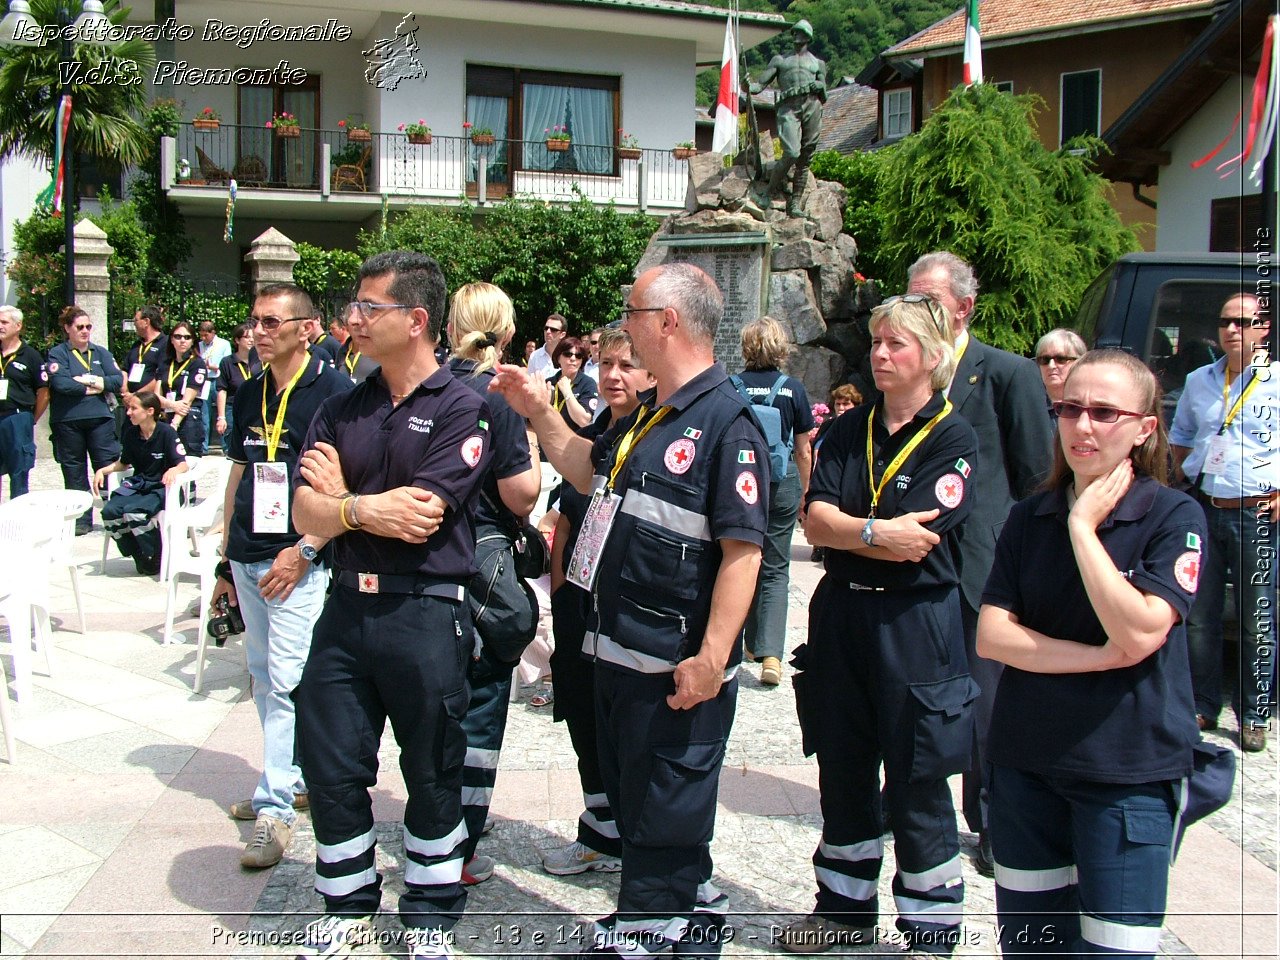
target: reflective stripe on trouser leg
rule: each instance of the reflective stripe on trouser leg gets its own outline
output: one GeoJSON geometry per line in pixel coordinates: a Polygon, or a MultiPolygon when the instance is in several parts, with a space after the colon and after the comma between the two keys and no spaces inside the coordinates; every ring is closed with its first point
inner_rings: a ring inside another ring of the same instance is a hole
{"type": "Polygon", "coordinates": [[[375,865],[375,833],[372,828],[364,834],[336,844],[316,843],[316,890],[327,899],[345,897],[379,881],[375,865]]]}
{"type": "Polygon", "coordinates": [[[606,852],[607,847],[615,847],[620,855],[620,835],[605,793],[591,794],[583,793],[584,811],[579,817],[578,840],[596,851],[606,852]]]}
{"type": "Polygon", "coordinates": [[[887,780],[885,795],[894,832],[897,869],[892,886],[898,916],[896,927],[911,936],[913,947],[926,947],[933,952],[949,952],[948,945],[953,945],[962,919],[964,892],[955,815],[950,791],[945,779],[914,782],[887,780]]]}
{"type": "MultiPolygon", "coordinates": [[[[812,857],[817,888],[814,913],[853,926],[873,926],[878,918],[878,882],[883,856],[879,802],[879,762],[874,753],[857,752],[837,747],[833,741],[823,737],[818,748],[820,804],[823,816],[822,839],[812,857]]],[[[837,718],[829,717],[827,723],[837,722],[837,718]]]]}
{"type": "Polygon", "coordinates": [[[482,649],[480,655],[471,659],[468,669],[469,702],[462,724],[467,746],[462,776],[461,805],[468,835],[463,848],[464,860],[469,860],[475,853],[491,804],[508,714],[513,666],[500,664],[482,649]]]}

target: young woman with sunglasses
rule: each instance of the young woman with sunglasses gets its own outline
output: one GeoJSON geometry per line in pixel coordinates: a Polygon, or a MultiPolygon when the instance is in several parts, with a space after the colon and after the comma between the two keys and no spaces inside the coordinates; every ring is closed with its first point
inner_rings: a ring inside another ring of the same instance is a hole
{"type": "MultiPolygon", "coordinates": [[[[113,396],[123,387],[124,375],[105,346],[91,342],[93,321],[83,309],[73,305],[65,308],[59,318],[67,339],[49,350],[45,367],[50,389],[50,421],[56,458],[61,468],[66,489],[90,491],[90,476],[86,459],[95,470],[114,462],[121,451],[114,427],[113,396]]],[[[93,528],[91,508],[76,521],[76,535],[84,535],[93,528]]]]}
{"type": "Polygon", "coordinates": [[[1059,437],[1053,469],[1043,491],[1015,505],[1001,534],[980,613],[977,653],[1006,664],[995,698],[988,750],[993,765],[991,825],[1002,952],[1072,955],[1120,952],[1128,958],[1154,957],[1159,948],[1180,781],[1192,771],[1192,748],[1199,735],[1195,724],[1185,625],[1198,583],[1205,524],[1201,509],[1189,496],[1166,487],[1168,454],[1156,378],[1142,362],[1121,350],[1089,351],[1073,365],[1057,409],[1059,437]]]}
{"type": "Polygon", "coordinates": [[[169,336],[167,354],[159,369],[160,398],[170,423],[177,432],[189,456],[203,456],[205,449],[202,416],[202,406],[205,401],[207,371],[196,350],[194,328],[183,320],[175,325],[169,336]]]}
{"type": "Polygon", "coordinates": [[[823,829],[813,860],[818,890],[813,914],[788,928],[779,944],[790,952],[813,953],[840,944],[872,944],[880,917],[878,878],[883,858],[880,770],[884,766],[885,795],[895,840],[897,925],[911,950],[950,955],[960,933],[964,891],[956,819],[947,777],[967,768],[973,732],[972,705],[978,691],[969,674],[960,609],[959,536],[972,505],[972,471],[979,468],[975,431],[942,394],[954,371],[954,333],[947,309],[929,296],[894,297],[872,310],[870,362],[881,400],[850,411],[834,421],[811,478],[805,530],[810,544],[826,548],[825,575],[812,596],[808,642],[796,651],[794,680],[805,753],[817,753],[823,829]]]}

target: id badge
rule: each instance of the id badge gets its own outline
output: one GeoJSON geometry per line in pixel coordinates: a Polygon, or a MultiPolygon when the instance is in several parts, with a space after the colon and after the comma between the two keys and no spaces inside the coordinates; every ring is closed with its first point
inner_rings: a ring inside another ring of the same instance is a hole
{"type": "Polygon", "coordinates": [[[0,402],[6,401],[8,396],[8,392],[9,386],[7,378],[0,378],[0,402]]]}
{"type": "Polygon", "coordinates": [[[166,399],[171,403],[176,403],[178,398],[177,392],[173,391],[169,391],[166,395],[166,399]]]}
{"type": "Polygon", "coordinates": [[[599,486],[594,490],[584,518],[580,534],[571,557],[566,580],[588,591],[592,590],[598,571],[598,566],[622,498],[608,490],[602,477],[597,479],[599,486]]]}
{"type": "Polygon", "coordinates": [[[140,362],[136,362],[131,365],[129,372],[128,381],[131,383],[140,383],[144,376],[144,365],[140,362]]]}
{"type": "Polygon", "coordinates": [[[211,382],[206,380],[201,388],[200,395],[200,399],[203,401],[207,401],[209,397],[211,382]]]}
{"type": "Polygon", "coordinates": [[[253,533],[258,534],[279,534],[288,532],[289,514],[289,481],[287,465],[281,463],[254,463],[253,508],[253,533]]]}
{"type": "Polygon", "coordinates": [[[1225,472],[1229,455],[1231,451],[1231,441],[1226,435],[1214,435],[1210,440],[1203,469],[1203,473],[1213,476],[1218,476],[1225,472]]]}

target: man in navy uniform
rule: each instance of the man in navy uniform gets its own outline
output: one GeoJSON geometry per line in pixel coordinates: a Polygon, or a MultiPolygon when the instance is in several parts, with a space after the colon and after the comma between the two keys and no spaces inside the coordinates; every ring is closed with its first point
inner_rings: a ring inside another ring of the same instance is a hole
{"type": "Polygon", "coordinates": [[[163,313],[157,305],[146,305],[136,311],[133,323],[139,340],[129,349],[124,366],[125,381],[121,394],[126,398],[159,378],[159,368],[167,353],[168,342],[163,332],[164,326],[163,313]]]}
{"type": "Polygon", "coordinates": [[[976,626],[982,591],[994,561],[997,535],[1014,503],[1033,493],[1047,474],[1052,460],[1053,430],[1046,404],[1044,385],[1034,362],[980,342],[969,330],[979,285],[971,265],[948,251],[936,251],[920,257],[908,270],[910,293],[929,295],[947,308],[955,330],[956,369],[947,397],[978,435],[978,468],[973,489],[972,511],[961,536],[961,610],[970,674],[982,691],[975,709],[975,743],[970,769],[963,778],[963,811],[969,828],[980,835],[975,867],[987,877],[995,874],[986,822],[986,738],[1002,665],[976,656],[976,626]]]}
{"type": "Polygon", "coordinates": [[[325,359],[331,366],[336,365],[339,352],[343,345],[336,337],[326,332],[324,320],[317,311],[307,325],[310,339],[311,352],[319,358],[325,359]]]}
{"type": "Polygon", "coordinates": [[[460,806],[466,741],[461,722],[469,700],[464,670],[474,644],[465,590],[474,573],[474,511],[490,454],[487,402],[438,365],[435,354],[444,317],[445,279],[435,259],[398,250],[373,256],[360,267],[358,300],[348,307],[348,325],[357,350],[381,364],[381,372],[322,405],[309,431],[295,483],[294,521],[303,534],[333,538],[334,586],[314,630],[310,654],[296,693],[298,745],[317,843],[316,888],[325,899],[327,918],[309,930],[309,949],[321,953],[366,934],[379,904],[381,879],[375,867],[375,833],[369,788],[376,782],[378,745],[388,716],[393,724],[408,794],[403,825],[406,891],[399,904],[415,958],[447,956],[449,932],[467,900],[461,881],[467,833],[460,806]]]}
{"type": "Polygon", "coordinates": [[[723,313],[723,299],[712,278],[691,264],[677,263],[654,268],[639,276],[623,312],[636,357],[658,382],[636,410],[593,442],[575,435],[551,405],[547,385],[519,367],[503,366],[493,386],[530,420],[551,463],[580,491],[592,496],[567,576],[594,594],[583,651],[594,650],[596,708],[602,778],[622,839],[622,877],[616,914],[596,925],[594,949],[603,955],[651,953],[673,942],[677,954],[718,955],[722,918],[705,909],[712,865],[708,846],[714,826],[719,774],[735,707],[743,627],[754,594],[768,514],[768,449],[745,403],[713,356],[713,338],[723,313]]]}
{"type": "Polygon", "coordinates": [[[312,311],[311,296],[291,282],[266,285],[257,295],[249,318],[260,357],[270,367],[237,390],[226,452],[232,464],[224,496],[223,555],[229,563],[221,569],[216,595],[226,592],[245,620],[245,656],[253,682],[253,696],[263,730],[263,769],[252,798],[231,804],[234,818],[257,821],[240,863],[247,868],[264,868],[279,862],[291,837],[297,809],[306,809],[308,799],[295,756],[295,711],[292,695],[300,679],[329,580],[320,556],[327,539],[314,536],[300,537],[291,524],[288,507],[288,483],[315,412],[326,398],[350,390],[351,381],[309,353],[304,324],[312,311]]]}
{"type": "Polygon", "coordinates": [[[38,351],[21,339],[23,315],[21,310],[11,305],[2,305],[0,309],[0,462],[9,478],[9,499],[28,493],[28,477],[35,460],[34,424],[40,420],[49,404],[49,390],[43,378],[43,359],[38,351]]]}

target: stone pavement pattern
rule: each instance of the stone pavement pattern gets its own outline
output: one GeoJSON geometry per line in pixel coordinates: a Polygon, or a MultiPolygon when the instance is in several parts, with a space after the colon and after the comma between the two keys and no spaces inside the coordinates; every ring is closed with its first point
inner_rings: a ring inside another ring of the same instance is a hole
{"type": "MultiPolygon", "coordinates": [[[[201,696],[192,694],[195,620],[180,622],[185,644],[161,645],[165,593],[156,580],[136,577],[131,562],[114,555],[100,573],[101,529],[76,542],[90,632],[74,633],[74,603],[65,576],[54,573],[53,608],[57,657],[52,678],[37,660],[35,700],[13,708],[19,742],[16,760],[0,764],[0,956],[293,956],[289,939],[322,909],[311,887],[314,839],[304,814],[284,861],[273,870],[249,873],[237,861],[253,825],[230,820],[226,805],[251,794],[260,757],[261,736],[238,640],[212,651],[201,696]]],[[[494,878],[472,890],[467,915],[455,931],[459,954],[521,956],[577,952],[576,923],[607,914],[616,896],[617,875],[546,876],[539,867],[540,851],[572,839],[582,798],[565,728],[529,704],[528,688],[513,705],[493,806],[497,826],[479,848],[498,862],[494,878]]],[[[801,756],[789,679],[776,689],[761,687],[751,665],[742,674],[738,713],[723,772],[715,843],[716,883],[728,894],[735,937],[725,956],[773,954],[769,930],[813,906],[811,855],[820,831],[816,765],[801,756]]],[[[1278,751],[1271,747],[1263,754],[1241,756],[1238,790],[1230,806],[1190,831],[1173,873],[1162,956],[1276,957],[1278,751]]],[[[378,942],[359,949],[358,956],[397,955],[395,904],[403,879],[399,823],[406,796],[392,736],[382,742],[380,783],[373,793],[384,894],[378,942]]],[[[966,957],[995,955],[993,883],[972,870],[973,836],[962,831],[966,889],[966,957]]],[[[788,650],[804,639],[807,603],[820,574],[799,536],[793,549],[792,609],[788,650]]],[[[892,933],[892,843],[888,842],[881,882],[882,928],[892,933]]],[[[45,447],[32,484],[36,490],[61,485],[45,447]]],[[[184,583],[179,595],[184,612],[195,597],[194,583],[184,583]]],[[[890,940],[856,954],[900,953],[890,940]]],[[[0,642],[0,664],[10,668],[6,635],[0,642]]],[[[1235,733],[1217,738],[1235,746],[1235,733]]]]}

